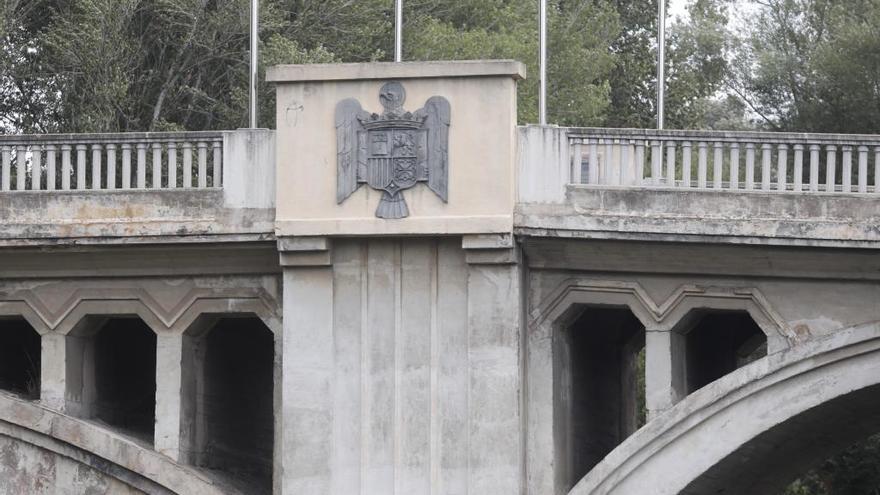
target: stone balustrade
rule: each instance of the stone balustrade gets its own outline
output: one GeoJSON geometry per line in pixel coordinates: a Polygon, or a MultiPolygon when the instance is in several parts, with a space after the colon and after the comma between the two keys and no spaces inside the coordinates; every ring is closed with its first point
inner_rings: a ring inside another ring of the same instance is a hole
{"type": "Polygon", "coordinates": [[[214,188],[221,187],[224,150],[223,132],[203,132],[82,134],[32,135],[0,136],[0,191],[102,190],[133,189],[214,188]]]}
{"type": "Polygon", "coordinates": [[[570,182],[576,184],[743,190],[854,193],[861,194],[880,193],[880,136],[859,135],[780,133],[693,131],[663,131],[635,129],[570,128],[559,131],[567,133],[571,169],[570,182]]]}

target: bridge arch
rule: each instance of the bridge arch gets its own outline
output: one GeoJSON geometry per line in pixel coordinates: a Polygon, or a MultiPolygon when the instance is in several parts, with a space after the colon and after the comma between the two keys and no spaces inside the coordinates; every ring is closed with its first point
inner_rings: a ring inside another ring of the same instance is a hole
{"type": "Polygon", "coordinates": [[[768,356],[737,370],[696,392],[650,422],[615,449],[570,491],[570,495],[635,493],[680,494],[737,493],[766,494],[777,493],[789,482],[817,462],[880,428],[880,321],[836,333],[768,356]]]}
{"type": "MultiPolygon", "coordinates": [[[[625,310],[641,323],[644,331],[648,364],[644,377],[648,386],[647,405],[651,416],[670,407],[687,393],[680,384],[676,385],[676,358],[670,355],[658,358],[663,352],[658,349],[674,347],[672,335],[679,333],[696,317],[707,312],[746,314],[765,336],[767,353],[778,352],[793,345],[800,339],[755,287],[682,285],[664,300],[656,302],[639,283],[575,277],[562,282],[530,312],[527,347],[527,434],[528,493],[566,493],[584,473],[594,467],[596,461],[580,463],[573,456],[577,446],[570,440],[578,433],[571,428],[571,418],[579,416],[579,412],[571,409],[572,383],[575,377],[571,373],[567,334],[576,326],[579,318],[590,308],[625,310]]],[[[621,430],[607,445],[603,455],[628,436],[629,431],[621,430]]]]}
{"type": "Polygon", "coordinates": [[[6,470],[0,478],[0,491],[15,493],[35,493],[53,484],[82,492],[133,494],[145,493],[180,494],[198,493],[207,495],[238,494],[238,490],[168,458],[137,442],[93,423],[85,422],[51,409],[41,404],[0,392],[0,449],[5,461],[0,470],[6,470]],[[40,468],[39,477],[29,470],[40,468]]]}

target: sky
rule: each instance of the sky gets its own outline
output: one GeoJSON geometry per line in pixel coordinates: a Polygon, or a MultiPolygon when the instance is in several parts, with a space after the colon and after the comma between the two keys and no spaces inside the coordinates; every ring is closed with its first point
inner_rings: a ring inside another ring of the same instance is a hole
{"type": "Polygon", "coordinates": [[[684,17],[686,14],[686,6],[687,2],[683,0],[667,0],[667,6],[669,17],[673,19],[677,17],[684,17]]]}

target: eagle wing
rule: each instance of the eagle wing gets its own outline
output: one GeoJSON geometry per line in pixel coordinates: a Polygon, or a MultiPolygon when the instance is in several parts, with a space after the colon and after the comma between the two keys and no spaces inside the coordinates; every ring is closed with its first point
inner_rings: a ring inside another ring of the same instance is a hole
{"type": "Polygon", "coordinates": [[[337,135],[337,203],[341,203],[353,193],[359,186],[358,179],[359,147],[358,136],[361,126],[358,116],[364,113],[359,102],[351,97],[339,102],[336,107],[335,116],[335,124],[337,135]]]}
{"type": "Polygon", "coordinates": [[[438,195],[444,202],[448,202],[448,141],[451,112],[450,104],[444,97],[434,96],[427,100],[426,105],[416,113],[426,116],[423,126],[427,133],[427,173],[428,177],[427,186],[438,195]]]}

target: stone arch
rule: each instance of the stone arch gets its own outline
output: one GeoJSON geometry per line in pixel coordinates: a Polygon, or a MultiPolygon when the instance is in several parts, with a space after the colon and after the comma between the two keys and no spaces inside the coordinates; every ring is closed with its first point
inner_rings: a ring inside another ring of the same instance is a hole
{"type": "Polygon", "coordinates": [[[759,290],[751,287],[682,285],[664,301],[656,302],[639,283],[573,278],[565,281],[548,297],[530,312],[530,327],[557,325],[566,318],[571,318],[571,307],[578,305],[627,306],[646,328],[659,331],[671,330],[689,313],[695,309],[740,310],[748,312],[767,336],[771,352],[783,350],[799,340],[798,336],[775,310],[759,290]]]}
{"type": "Polygon", "coordinates": [[[57,307],[49,308],[33,290],[22,290],[8,295],[0,294],[0,315],[22,315],[42,335],[53,331],[65,335],[87,314],[137,315],[157,332],[172,329],[181,330],[187,327],[186,320],[192,321],[202,312],[221,309],[225,312],[252,312],[257,315],[276,333],[281,331],[279,303],[263,288],[250,287],[238,289],[194,288],[180,298],[180,302],[169,308],[162,304],[146,289],[134,287],[107,289],[80,289],[72,291],[71,296],[57,307]]]}
{"type": "Polygon", "coordinates": [[[790,347],[798,338],[757,289],[744,287],[682,285],[665,300],[657,303],[639,283],[579,278],[573,278],[564,281],[546,298],[529,312],[526,361],[527,468],[529,493],[559,493],[566,489],[565,475],[558,461],[561,456],[558,419],[554,416],[555,400],[554,341],[564,328],[576,318],[584,308],[592,306],[628,308],[647,330],[655,332],[669,332],[695,309],[739,310],[748,312],[767,336],[769,352],[779,352],[790,347]]]}
{"type": "MultiPolygon", "coordinates": [[[[238,494],[238,490],[215,481],[135,442],[115,434],[95,424],[82,421],[55,411],[37,403],[22,400],[0,392],[0,442],[8,446],[16,446],[16,450],[29,449],[39,453],[40,462],[49,462],[53,465],[63,463],[76,467],[70,470],[58,469],[59,473],[76,473],[85,470],[99,476],[89,476],[90,481],[96,478],[110,481],[102,484],[117,488],[129,490],[133,493],[203,494],[207,495],[238,494]]],[[[59,482],[65,485],[71,480],[61,479],[45,479],[49,475],[56,475],[53,468],[43,473],[43,477],[33,476],[33,483],[59,482]]],[[[30,492],[32,487],[19,487],[25,492],[30,492]]],[[[23,480],[28,481],[26,472],[23,480]]]]}
{"type": "Polygon", "coordinates": [[[652,493],[663,495],[714,493],[717,488],[725,487],[732,493],[773,493],[790,481],[779,472],[794,478],[813,461],[820,460],[850,442],[880,429],[880,321],[836,333],[769,356],[737,370],[693,394],[653,420],[613,451],[571,490],[570,495],[634,493],[652,493]],[[807,448],[796,442],[785,447],[780,439],[800,438],[819,437],[820,443],[807,448]],[[841,437],[835,440],[832,432],[842,431],[841,437]],[[775,476],[768,475],[767,469],[774,469],[775,476]]]}
{"type": "Polygon", "coordinates": [[[216,301],[204,301],[192,308],[191,317],[181,318],[182,338],[180,404],[180,458],[182,462],[222,474],[250,486],[253,493],[271,493],[275,462],[280,452],[280,443],[277,438],[280,430],[280,415],[274,414],[275,406],[280,400],[281,384],[277,376],[281,339],[280,320],[259,305],[216,301]]]}

